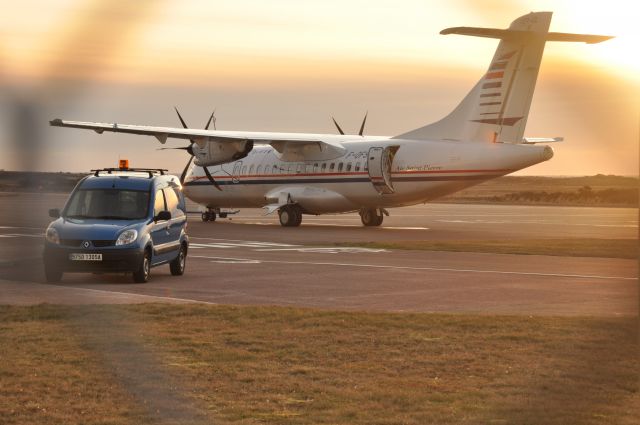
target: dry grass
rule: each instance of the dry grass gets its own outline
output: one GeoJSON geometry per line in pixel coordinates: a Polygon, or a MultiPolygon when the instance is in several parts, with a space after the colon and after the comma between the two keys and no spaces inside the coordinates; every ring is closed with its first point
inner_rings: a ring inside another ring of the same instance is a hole
{"type": "Polygon", "coordinates": [[[638,241],[633,239],[607,239],[585,238],[572,238],[570,239],[529,239],[507,240],[488,240],[484,241],[472,240],[420,241],[358,242],[339,243],[338,246],[354,246],[372,248],[413,250],[440,251],[497,253],[504,254],[539,255],[562,256],[638,259],[638,241]]]}
{"type": "MultiPolygon", "coordinates": [[[[99,310],[136,326],[133,343],[152,351],[162,366],[172,374],[179,375],[191,400],[214,417],[215,423],[270,424],[292,423],[299,424],[476,424],[480,423],[555,424],[635,424],[640,410],[639,360],[635,324],[633,319],[560,318],[454,315],[353,313],[265,307],[230,307],[158,305],[128,306],[1,308],[3,358],[0,415],[6,423],[63,423],[55,418],[64,417],[66,423],[140,423],[123,388],[110,382],[97,353],[88,351],[74,340],[86,334],[75,332],[78,322],[65,323],[65,317],[83,317],[99,310]],[[39,379],[31,377],[35,370],[39,379]]],[[[109,327],[79,327],[97,334],[108,332],[109,327]]]]}

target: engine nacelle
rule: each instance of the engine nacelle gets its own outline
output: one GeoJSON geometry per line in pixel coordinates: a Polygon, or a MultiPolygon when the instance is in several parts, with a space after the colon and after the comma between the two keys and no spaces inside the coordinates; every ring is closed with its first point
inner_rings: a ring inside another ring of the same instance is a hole
{"type": "Polygon", "coordinates": [[[254,145],[252,140],[240,140],[231,142],[211,141],[207,142],[202,148],[195,144],[192,145],[192,149],[196,166],[211,166],[218,165],[238,160],[247,156],[251,151],[254,145]]]}

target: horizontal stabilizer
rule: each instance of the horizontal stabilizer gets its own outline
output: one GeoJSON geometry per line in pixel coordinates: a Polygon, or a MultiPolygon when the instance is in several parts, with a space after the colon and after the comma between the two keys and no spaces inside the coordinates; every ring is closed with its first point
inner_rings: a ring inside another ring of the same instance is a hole
{"type": "Polygon", "coordinates": [[[500,29],[473,27],[451,27],[443,30],[439,33],[443,35],[454,34],[480,37],[511,40],[524,39],[530,37],[544,35],[546,41],[577,42],[584,42],[588,44],[593,44],[602,42],[615,37],[611,36],[583,34],[563,33],[552,32],[544,33],[530,31],[506,29],[500,29]]]}
{"type": "Polygon", "coordinates": [[[522,144],[527,144],[548,143],[561,142],[565,140],[564,139],[563,137],[545,138],[531,138],[525,137],[522,142],[522,144]]]}

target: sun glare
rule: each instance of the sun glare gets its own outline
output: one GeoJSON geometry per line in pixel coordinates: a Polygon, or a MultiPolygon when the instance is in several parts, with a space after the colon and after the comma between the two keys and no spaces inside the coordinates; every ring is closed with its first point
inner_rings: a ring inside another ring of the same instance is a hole
{"type": "Polygon", "coordinates": [[[575,52],[575,58],[583,61],[586,60],[635,80],[640,73],[640,57],[637,53],[640,42],[640,27],[637,20],[637,12],[633,10],[636,2],[615,0],[608,1],[605,8],[602,4],[594,5],[577,0],[571,0],[562,3],[562,9],[556,11],[552,25],[552,29],[561,32],[576,32],[594,34],[610,35],[616,37],[606,42],[590,46],[575,52]]]}

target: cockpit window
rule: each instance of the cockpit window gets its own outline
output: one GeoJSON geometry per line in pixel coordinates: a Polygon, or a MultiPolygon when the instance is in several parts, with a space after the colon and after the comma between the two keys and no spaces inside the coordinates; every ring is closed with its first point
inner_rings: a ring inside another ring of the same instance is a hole
{"type": "Polygon", "coordinates": [[[82,189],[74,192],[63,215],[67,218],[98,219],[120,219],[124,220],[141,219],[147,216],[149,205],[149,191],[143,191],[126,190],[116,189],[82,189]]]}

